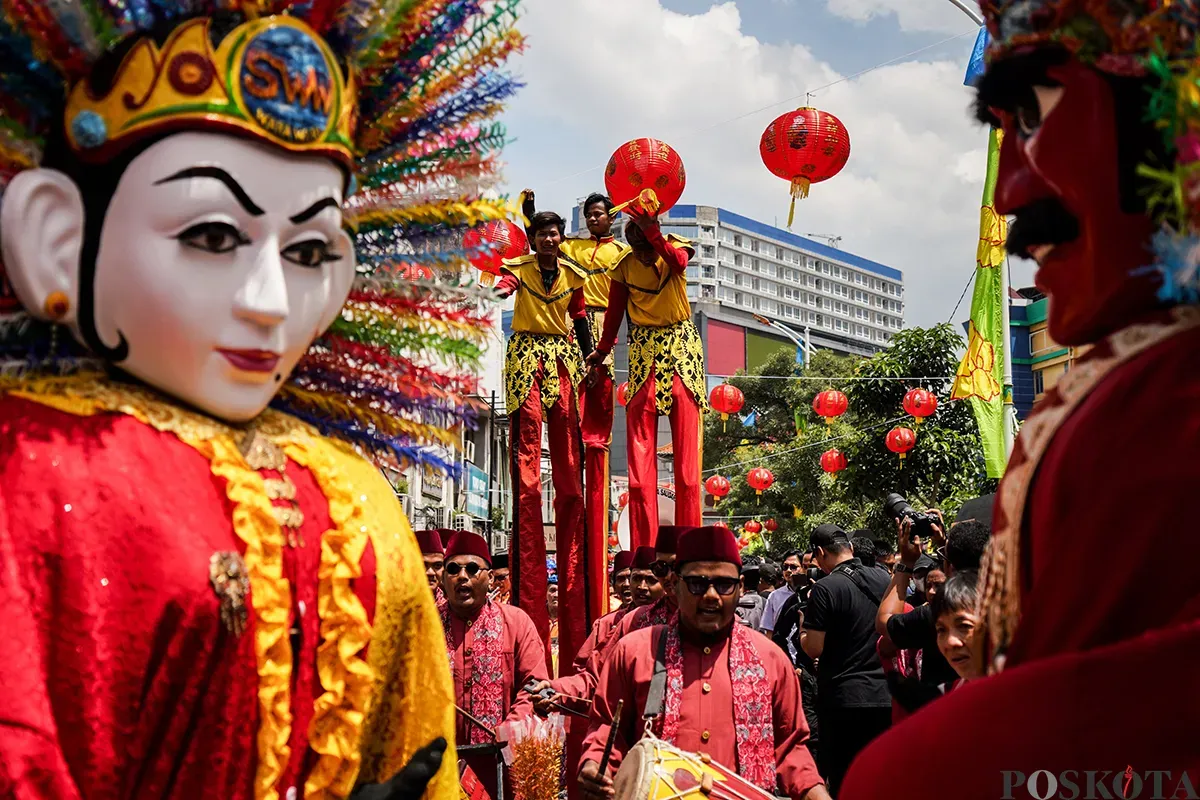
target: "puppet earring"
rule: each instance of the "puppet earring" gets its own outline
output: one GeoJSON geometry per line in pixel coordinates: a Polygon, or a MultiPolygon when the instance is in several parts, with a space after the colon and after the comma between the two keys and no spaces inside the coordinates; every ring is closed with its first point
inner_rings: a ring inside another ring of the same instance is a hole
{"type": "Polygon", "coordinates": [[[55,291],[48,295],[44,303],[44,313],[53,320],[58,320],[63,318],[67,313],[70,307],[67,295],[63,292],[59,291],[55,291]]]}

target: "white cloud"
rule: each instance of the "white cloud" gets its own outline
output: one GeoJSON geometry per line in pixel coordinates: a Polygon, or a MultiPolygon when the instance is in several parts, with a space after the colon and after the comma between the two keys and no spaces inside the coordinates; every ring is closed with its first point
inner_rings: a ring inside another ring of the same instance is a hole
{"type": "MultiPolygon", "coordinates": [[[[507,150],[509,190],[530,186],[538,191],[539,207],[568,210],[577,198],[602,187],[602,166],[619,143],[638,136],[656,136],[678,148],[687,167],[689,184],[683,202],[718,206],[767,222],[787,219],[788,184],[768,173],[757,155],[760,133],[776,115],[803,103],[805,92],[842,77],[801,44],[771,46],[743,33],[737,5],[730,1],[693,16],[664,10],[657,0],[528,0],[522,29],[529,37],[529,50],[515,65],[528,83],[506,118],[516,142],[507,150]],[[790,97],[799,99],[727,124],[717,123],[790,97]]],[[[817,93],[811,104],[837,115],[849,129],[852,142],[851,162],[839,176],[813,187],[811,198],[798,203],[794,231],[841,235],[843,249],[905,271],[907,323],[925,325],[947,319],[973,268],[987,133],[969,117],[970,92],[962,86],[964,59],[908,62],[883,68],[817,93]]],[[[968,36],[955,56],[970,49],[968,36]]]]}
{"type": "MultiPolygon", "coordinates": [[[[826,0],[827,9],[834,15],[857,22],[866,22],[878,17],[894,15],[901,29],[910,32],[925,31],[951,33],[960,33],[964,28],[964,24],[971,26],[970,19],[948,0],[826,0]]],[[[968,5],[978,8],[977,0],[964,0],[968,5]]]]}

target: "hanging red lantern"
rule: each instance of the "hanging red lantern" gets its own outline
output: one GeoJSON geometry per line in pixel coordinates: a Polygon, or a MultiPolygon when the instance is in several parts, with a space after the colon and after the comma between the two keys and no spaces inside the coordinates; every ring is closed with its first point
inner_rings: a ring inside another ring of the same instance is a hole
{"type": "Polygon", "coordinates": [[[714,523],[714,527],[718,527],[726,529],[729,527],[727,523],[723,521],[719,521],[714,523]]]}
{"type": "Polygon", "coordinates": [[[820,461],[822,469],[827,473],[833,474],[844,469],[848,466],[847,460],[844,454],[836,448],[832,448],[822,454],[820,461]]]}
{"type": "Polygon", "coordinates": [[[750,520],[744,524],[744,530],[751,534],[757,534],[761,532],[763,528],[761,523],[756,520],[750,520]]]}
{"type": "Polygon", "coordinates": [[[619,546],[619,539],[617,534],[614,533],[609,535],[608,540],[608,545],[615,548],[619,546]]]}
{"type": "Polygon", "coordinates": [[[623,143],[611,156],[605,171],[605,186],[614,206],[612,213],[618,212],[636,200],[643,210],[655,216],[664,213],[677,203],[686,185],[686,173],[681,159],[677,152],[667,143],[651,138],[640,138],[623,143]]]}
{"type": "Polygon", "coordinates": [[[528,252],[528,243],[525,231],[520,226],[508,219],[497,219],[471,228],[463,235],[463,246],[466,251],[474,251],[468,258],[470,263],[482,272],[493,275],[499,275],[503,260],[518,258],[528,252]]]}
{"type": "Polygon", "coordinates": [[[761,498],[762,493],[766,490],[770,488],[774,481],[774,474],[769,470],[762,467],[757,467],[748,471],[747,478],[747,484],[756,490],[756,494],[761,498]]]}
{"type": "Polygon", "coordinates": [[[831,178],[840,172],[846,164],[850,155],[850,139],[845,126],[832,114],[808,106],[781,115],[766,127],[760,142],[760,155],[768,170],[778,177],[791,181],[791,203],[787,225],[792,225],[796,200],[807,197],[810,185],[831,178]]]}
{"type": "Polygon", "coordinates": [[[623,510],[628,504],[629,500],[629,496],[628,492],[623,492],[619,495],[618,502],[618,507],[623,510]]]}
{"type": "Polygon", "coordinates": [[[705,488],[708,494],[713,496],[719,504],[720,499],[729,494],[731,488],[731,484],[729,480],[723,476],[719,475],[711,475],[705,482],[705,488]]]}
{"type": "Polygon", "coordinates": [[[616,387],[616,396],[618,404],[623,407],[627,405],[629,397],[628,398],[629,382],[623,382],[616,387]]]}
{"type": "Polygon", "coordinates": [[[744,394],[737,387],[727,383],[721,383],[710,392],[710,403],[714,409],[720,413],[723,421],[727,423],[728,417],[733,414],[737,414],[742,408],[745,401],[744,394]]]}
{"type": "Polygon", "coordinates": [[[763,524],[766,531],[773,533],[778,529],[778,524],[774,517],[766,520],[763,524]]]}
{"type": "Polygon", "coordinates": [[[911,429],[906,427],[898,426],[889,431],[886,437],[885,442],[889,450],[899,455],[901,462],[906,458],[906,454],[915,446],[916,438],[915,432],[911,429]]]}
{"type": "Polygon", "coordinates": [[[903,400],[903,407],[906,412],[916,418],[914,424],[919,425],[925,418],[931,415],[936,411],[938,402],[934,394],[923,388],[916,388],[908,391],[903,400]]]}
{"type": "Polygon", "coordinates": [[[848,399],[844,393],[838,390],[830,389],[817,394],[813,401],[813,409],[820,417],[824,418],[827,424],[831,425],[834,419],[845,413],[848,408],[848,399]]]}

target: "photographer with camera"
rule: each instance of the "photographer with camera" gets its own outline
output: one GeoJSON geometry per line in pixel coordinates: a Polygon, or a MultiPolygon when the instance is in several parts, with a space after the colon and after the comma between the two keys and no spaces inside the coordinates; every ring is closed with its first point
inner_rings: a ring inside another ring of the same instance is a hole
{"type": "Polygon", "coordinates": [[[903,710],[910,713],[942,695],[940,686],[955,679],[956,673],[940,652],[937,644],[936,621],[931,604],[913,602],[915,608],[906,611],[905,599],[911,582],[915,582],[921,566],[930,566],[931,559],[923,553],[925,542],[932,542],[943,562],[940,569],[929,569],[924,579],[929,583],[939,571],[950,577],[957,572],[977,570],[990,535],[990,528],[976,518],[976,509],[990,507],[991,497],[979,498],[965,503],[949,533],[945,532],[940,511],[932,509],[924,513],[916,512],[899,494],[889,494],[885,501],[885,509],[897,522],[900,557],[877,613],[875,627],[880,636],[880,655],[888,659],[901,650],[920,651],[916,679],[895,678],[890,686],[894,698],[903,710]]]}
{"type": "Polygon", "coordinates": [[[812,659],[819,658],[817,712],[821,733],[820,766],[835,797],[839,784],[856,754],[891,725],[891,702],[876,645],[877,639],[874,624],[878,606],[889,581],[881,570],[865,567],[855,555],[848,534],[836,524],[822,524],[811,534],[813,561],[825,576],[814,583],[808,594],[807,609],[801,626],[800,643],[803,652],[812,659]]]}

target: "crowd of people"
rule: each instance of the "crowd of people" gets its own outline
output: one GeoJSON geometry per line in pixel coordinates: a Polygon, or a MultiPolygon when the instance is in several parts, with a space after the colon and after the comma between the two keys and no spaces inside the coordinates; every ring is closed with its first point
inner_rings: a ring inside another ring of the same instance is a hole
{"type": "MultiPolygon", "coordinates": [[[[568,664],[560,664],[525,612],[509,604],[506,556],[490,554],[482,536],[445,530],[417,532],[429,583],[441,612],[454,679],[460,744],[482,744],[504,739],[504,724],[532,714],[567,713],[572,724],[565,773],[570,792],[601,800],[614,796],[614,776],[650,718],[655,735],[686,751],[704,753],[769,793],[811,799],[834,796],[855,755],[893,724],[984,673],[975,642],[977,574],[990,533],[992,496],[966,502],[952,524],[914,521],[910,516],[897,520],[897,548],[871,533],[824,524],[811,533],[809,549],[787,551],[781,561],[741,555],[731,532],[722,527],[661,526],[655,544],[613,554],[610,577],[612,611],[594,622],[587,639],[568,664]],[[655,674],[665,669],[666,689],[653,689],[655,674]],[[629,711],[617,718],[618,701],[629,711]]],[[[471,755],[464,760],[494,797],[497,786],[494,755],[471,755]]]]}

